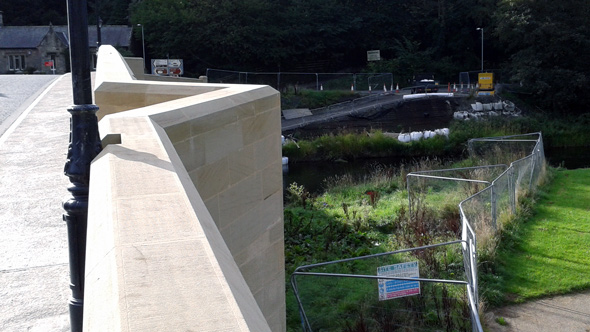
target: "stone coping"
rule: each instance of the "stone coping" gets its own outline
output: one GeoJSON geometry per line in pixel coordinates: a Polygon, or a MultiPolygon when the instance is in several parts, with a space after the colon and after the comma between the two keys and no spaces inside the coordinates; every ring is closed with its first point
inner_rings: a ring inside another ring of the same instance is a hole
{"type": "Polygon", "coordinates": [[[261,86],[215,85],[137,81],[112,46],[101,46],[95,92],[97,103],[103,109],[99,100],[119,106],[108,98],[118,94],[124,95],[123,86],[131,91],[128,96],[149,95],[152,90],[165,97],[160,99],[128,98],[129,111],[106,116],[99,124],[104,144],[110,142],[92,163],[90,184],[84,318],[84,331],[271,331],[269,325],[222,236],[176,151],[167,130],[175,126],[182,127],[196,118],[217,117],[216,123],[236,121],[251,111],[240,106],[276,94],[272,88],[261,86]],[[100,70],[106,66],[110,69],[106,73],[100,70]]]}

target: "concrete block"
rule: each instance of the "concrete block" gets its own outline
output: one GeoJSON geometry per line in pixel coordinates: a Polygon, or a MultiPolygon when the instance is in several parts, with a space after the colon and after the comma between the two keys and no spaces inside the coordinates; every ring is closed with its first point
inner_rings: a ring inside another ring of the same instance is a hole
{"type": "Polygon", "coordinates": [[[205,150],[205,160],[207,164],[210,164],[216,162],[221,159],[228,157],[238,151],[244,146],[242,138],[242,127],[235,123],[231,123],[215,130],[206,132],[200,135],[204,144],[201,148],[205,150]]]}
{"type": "Polygon", "coordinates": [[[231,184],[237,183],[243,180],[247,177],[253,174],[257,171],[256,164],[256,158],[254,152],[254,145],[248,145],[239,149],[233,153],[228,156],[229,160],[229,175],[231,184]]]}
{"type": "Polygon", "coordinates": [[[176,193],[160,195],[149,199],[143,196],[137,196],[119,199],[116,203],[116,210],[117,215],[115,220],[120,221],[114,226],[118,229],[119,235],[118,242],[121,244],[133,244],[156,241],[169,240],[181,240],[186,238],[190,234],[194,234],[201,230],[194,225],[193,215],[186,203],[183,195],[176,193]]]}
{"type": "Polygon", "coordinates": [[[182,141],[184,141],[191,137],[191,129],[190,122],[186,121],[185,121],[169,126],[168,125],[165,129],[168,137],[173,144],[176,144],[182,141]]]}
{"type": "Polygon", "coordinates": [[[224,220],[232,221],[242,217],[246,213],[253,209],[257,208],[257,205],[261,203],[262,197],[261,174],[256,173],[231,186],[224,191],[219,193],[220,205],[220,218],[224,220]]]}
{"type": "MultiPolygon", "coordinates": [[[[280,114],[273,114],[277,112],[269,111],[265,112],[256,114],[253,118],[248,118],[243,120],[243,133],[244,137],[243,140],[244,144],[251,144],[255,142],[263,139],[271,133],[276,131],[277,120],[278,121],[279,129],[280,131],[280,114]]],[[[277,136],[280,141],[280,133],[277,136]]]]}
{"type": "MultiPolygon", "coordinates": [[[[207,200],[213,196],[225,191],[228,190],[229,184],[229,172],[228,159],[222,159],[217,162],[205,165],[189,173],[193,182],[201,195],[202,199],[207,200]]],[[[225,202],[220,201],[221,207],[223,208],[225,202]]]]}
{"type": "Polygon", "coordinates": [[[199,141],[199,137],[189,137],[189,139],[175,143],[174,147],[177,153],[180,157],[185,168],[189,172],[191,172],[206,164],[206,157],[205,150],[199,141]]]}

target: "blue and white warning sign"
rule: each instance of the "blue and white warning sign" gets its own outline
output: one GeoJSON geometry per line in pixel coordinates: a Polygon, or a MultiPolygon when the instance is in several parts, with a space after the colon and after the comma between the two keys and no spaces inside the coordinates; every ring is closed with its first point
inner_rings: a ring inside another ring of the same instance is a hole
{"type": "MultiPolygon", "coordinates": [[[[386,300],[420,294],[420,284],[418,281],[400,280],[395,280],[379,279],[378,282],[379,300],[381,301],[386,300]]],[[[418,261],[410,262],[378,267],[377,272],[377,276],[401,277],[406,278],[419,278],[419,268],[418,261]]]]}

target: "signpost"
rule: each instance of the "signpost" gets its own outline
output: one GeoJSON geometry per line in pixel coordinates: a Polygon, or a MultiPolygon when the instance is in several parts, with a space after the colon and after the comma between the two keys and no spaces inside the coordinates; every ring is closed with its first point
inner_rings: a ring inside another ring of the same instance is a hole
{"type": "Polygon", "coordinates": [[[53,74],[55,74],[55,70],[56,70],[54,65],[54,61],[46,61],[44,64],[45,67],[51,67],[51,69],[53,72],[53,74]]]}
{"type": "MultiPolygon", "coordinates": [[[[378,284],[379,300],[381,301],[420,294],[420,284],[418,281],[398,280],[379,279],[378,284]]],[[[407,278],[419,278],[419,265],[417,260],[413,262],[410,262],[378,267],[377,272],[378,276],[400,277],[407,278]]]]}

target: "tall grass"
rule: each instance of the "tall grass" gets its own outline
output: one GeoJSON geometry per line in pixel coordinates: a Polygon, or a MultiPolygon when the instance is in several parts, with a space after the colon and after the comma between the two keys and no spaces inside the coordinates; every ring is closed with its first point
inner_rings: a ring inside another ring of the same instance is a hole
{"type": "MultiPolygon", "coordinates": [[[[461,226],[457,205],[460,200],[483,189],[482,185],[456,183],[451,185],[445,181],[411,184],[412,197],[410,210],[407,206],[406,175],[413,171],[447,168],[452,167],[438,158],[429,158],[395,168],[375,164],[369,175],[359,180],[348,175],[327,179],[325,185],[326,193],[312,198],[302,187],[295,185],[290,190],[291,196],[285,209],[286,251],[288,271],[293,271],[294,266],[405,248],[411,248],[459,239],[461,226]]],[[[529,211],[532,204],[531,194],[520,190],[518,215],[514,216],[507,206],[499,214],[498,227],[491,227],[490,200],[484,197],[481,202],[475,201],[473,210],[481,211],[480,216],[473,216],[480,221],[475,226],[478,237],[478,250],[480,273],[483,283],[482,300],[493,304],[502,301],[505,290],[496,287],[502,278],[496,278],[502,267],[498,262],[503,259],[503,245],[513,240],[513,234],[519,234],[521,223],[515,221],[529,211]]],[[[412,259],[417,259],[425,270],[446,278],[445,271],[458,275],[463,273],[461,259],[449,262],[447,254],[422,251],[412,255],[412,259]]],[[[348,318],[356,311],[356,318],[347,320],[346,329],[351,331],[362,330],[367,326],[383,326],[375,316],[367,316],[368,311],[359,310],[358,296],[339,294],[350,290],[337,289],[330,295],[347,303],[348,318]]],[[[493,147],[481,150],[487,159],[471,158],[453,163],[452,166],[474,166],[494,163],[506,163],[521,158],[526,148],[502,149],[493,147]]],[[[450,170],[454,177],[492,181],[502,172],[504,168],[492,169],[450,170]]],[[[436,296],[434,302],[417,301],[415,305],[425,312],[435,312],[441,317],[446,316],[433,307],[438,306],[436,296]]],[[[445,326],[442,321],[424,319],[417,324],[431,324],[445,326]]],[[[338,142],[354,145],[354,135],[338,142]]],[[[289,315],[296,315],[296,308],[292,303],[289,307],[289,315]]],[[[460,301],[452,306],[459,311],[464,302],[460,301]]],[[[492,133],[490,128],[489,135],[507,135],[511,132],[492,133]]],[[[328,138],[324,138],[323,145],[334,144],[328,138]]],[[[340,317],[335,313],[328,311],[324,314],[340,317]]],[[[543,173],[539,181],[547,181],[543,173]]],[[[456,258],[460,254],[451,254],[456,258]]],[[[542,173],[547,169],[544,165],[542,173]]],[[[440,289],[434,293],[440,294],[440,289]]]]}
{"type": "Polygon", "coordinates": [[[570,118],[553,118],[547,115],[539,113],[525,117],[515,118],[497,117],[479,121],[452,121],[450,127],[449,139],[439,136],[430,139],[407,143],[400,142],[395,138],[378,131],[360,133],[326,134],[311,140],[300,140],[296,142],[290,142],[283,147],[283,155],[289,157],[291,162],[303,161],[334,160],[342,159],[349,160],[360,158],[385,157],[412,157],[435,156],[443,158],[450,156],[457,157],[466,151],[466,142],[472,137],[490,137],[512,135],[534,132],[542,132],[545,148],[564,147],[589,146],[590,140],[590,113],[570,118]]]}
{"type": "MultiPolygon", "coordinates": [[[[408,172],[426,169],[441,168],[449,165],[438,159],[425,159],[396,168],[375,164],[367,176],[361,179],[345,176],[334,177],[325,181],[326,193],[313,197],[301,185],[291,184],[285,207],[285,255],[288,276],[297,266],[323,261],[327,261],[443,242],[458,238],[461,229],[456,204],[453,210],[449,205],[440,211],[435,208],[415,205],[410,214],[407,207],[408,194],[405,188],[405,176],[408,172]]],[[[407,298],[402,304],[388,305],[388,310],[393,310],[397,318],[384,320],[371,308],[375,308],[374,297],[375,285],[353,280],[337,281],[331,279],[325,282],[315,279],[313,283],[299,283],[299,288],[303,297],[313,297],[312,306],[323,302],[332,304],[313,308],[317,317],[331,317],[341,325],[335,327],[325,326],[326,330],[343,330],[356,331],[358,326],[365,324],[379,330],[386,330],[391,326],[434,327],[445,326],[452,330],[466,324],[463,318],[446,319],[466,312],[465,291],[442,285],[423,285],[423,295],[418,298],[407,298]],[[403,316],[408,308],[413,308],[414,316],[403,316]]],[[[419,260],[422,277],[456,279],[463,273],[459,247],[453,249],[423,250],[397,258],[400,262],[419,260]]],[[[391,259],[388,263],[368,262],[339,266],[337,270],[323,271],[328,272],[374,274],[377,266],[391,264],[391,259]]],[[[298,311],[293,295],[289,293],[287,306],[289,329],[296,330],[299,326],[298,311]]]]}
{"type": "Polygon", "coordinates": [[[360,158],[391,157],[411,157],[434,156],[444,157],[454,153],[445,137],[439,136],[426,140],[409,143],[403,143],[394,138],[385,135],[380,131],[376,131],[371,133],[366,132],[361,134],[352,133],[337,135],[330,134],[324,135],[312,140],[300,140],[296,142],[290,142],[283,146],[283,156],[289,157],[291,162],[304,161],[309,161],[352,160],[360,158]]]}

